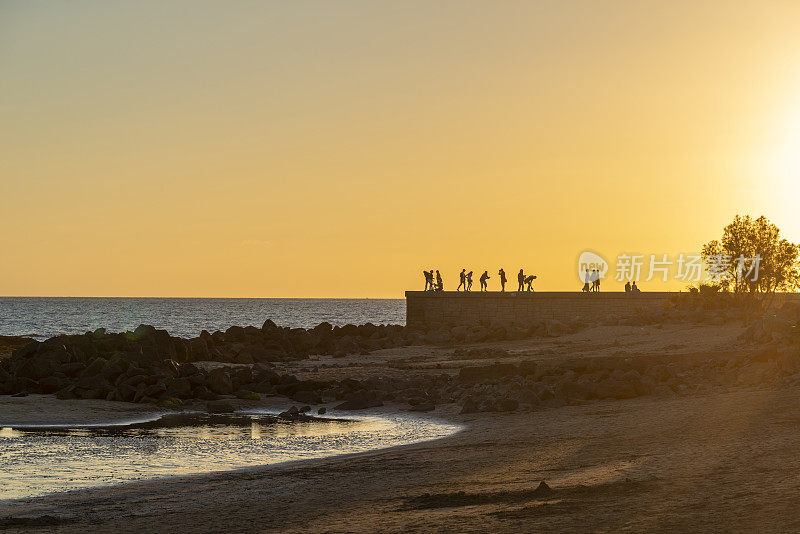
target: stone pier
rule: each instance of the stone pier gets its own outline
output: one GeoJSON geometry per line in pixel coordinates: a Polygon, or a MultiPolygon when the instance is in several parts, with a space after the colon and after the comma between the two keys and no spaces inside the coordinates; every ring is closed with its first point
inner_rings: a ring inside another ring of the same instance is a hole
{"type": "MultiPolygon", "coordinates": [[[[571,292],[439,292],[407,291],[405,295],[407,308],[406,325],[413,327],[424,327],[432,324],[453,325],[488,324],[498,322],[522,324],[549,319],[562,321],[587,320],[612,316],[620,318],[645,312],[663,310],[676,292],[647,292],[635,293],[613,292],[584,293],[579,291],[571,292]]],[[[800,302],[800,293],[787,294],[776,294],[771,297],[776,304],[789,300],[800,302]]]]}
{"type": "Polygon", "coordinates": [[[671,296],[676,293],[664,292],[632,293],[616,292],[599,293],[561,292],[438,292],[406,291],[407,312],[406,325],[414,327],[422,327],[432,324],[454,325],[477,324],[489,324],[496,321],[521,324],[550,319],[562,321],[579,319],[588,320],[594,317],[604,317],[611,315],[618,317],[629,316],[640,312],[663,309],[671,296]]]}

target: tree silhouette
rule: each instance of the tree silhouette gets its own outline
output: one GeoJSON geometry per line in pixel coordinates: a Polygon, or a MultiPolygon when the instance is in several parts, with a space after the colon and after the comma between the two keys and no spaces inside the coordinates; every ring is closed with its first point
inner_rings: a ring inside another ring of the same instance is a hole
{"type": "Polygon", "coordinates": [[[800,245],[793,244],[780,236],[780,229],[764,216],[754,219],[749,216],[736,215],[733,221],[725,227],[721,240],[714,240],[703,246],[702,255],[708,271],[712,278],[725,290],[732,290],[736,292],[758,292],[793,291],[800,287],[800,245]]]}

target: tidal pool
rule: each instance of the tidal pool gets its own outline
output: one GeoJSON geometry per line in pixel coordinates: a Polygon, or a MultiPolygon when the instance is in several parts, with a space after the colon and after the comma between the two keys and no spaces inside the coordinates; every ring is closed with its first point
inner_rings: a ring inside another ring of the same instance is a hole
{"type": "Polygon", "coordinates": [[[238,413],[233,415],[181,414],[164,416],[156,420],[109,426],[30,426],[0,427],[0,500],[5,501],[85,488],[118,484],[135,480],[223,471],[247,467],[366,451],[445,437],[458,431],[460,426],[427,418],[408,415],[380,415],[371,413],[308,421],[284,421],[268,413],[238,413]]]}

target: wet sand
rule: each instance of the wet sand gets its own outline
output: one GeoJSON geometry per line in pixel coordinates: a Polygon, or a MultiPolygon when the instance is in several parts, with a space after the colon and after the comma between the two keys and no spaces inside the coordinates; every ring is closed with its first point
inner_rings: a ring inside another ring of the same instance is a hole
{"type": "MultiPolygon", "coordinates": [[[[54,532],[355,532],[469,531],[474,532],[565,531],[798,531],[800,516],[795,507],[800,489],[800,387],[765,388],[743,387],[735,389],[537,409],[527,413],[487,413],[460,415],[458,405],[439,406],[431,415],[464,424],[464,431],[441,440],[356,455],[217,474],[132,483],[121,486],[0,504],[0,526],[9,532],[30,530],[38,525],[54,532]],[[554,491],[536,490],[543,479],[554,491]]],[[[716,353],[736,349],[737,328],[675,326],[617,327],[545,340],[497,344],[518,352],[516,358],[541,360],[584,357],[605,353],[716,353]]],[[[385,350],[360,360],[312,371],[307,361],[292,366],[310,375],[363,374],[403,370],[386,362],[412,359],[410,366],[443,370],[470,363],[452,360],[452,350],[427,347],[385,350]]],[[[386,406],[387,413],[401,407],[386,406]]]]}

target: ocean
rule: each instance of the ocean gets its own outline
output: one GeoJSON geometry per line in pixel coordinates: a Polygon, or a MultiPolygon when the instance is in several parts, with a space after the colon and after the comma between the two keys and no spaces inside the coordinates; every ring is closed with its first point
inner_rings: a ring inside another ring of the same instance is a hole
{"type": "Polygon", "coordinates": [[[32,336],[40,339],[62,334],[77,334],[103,327],[110,332],[119,332],[133,329],[140,324],[149,324],[180,337],[196,337],[204,329],[209,331],[224,330],[231,326],[261,326],[267,318],[282,326],[309,328],[325,321],[335,325],[374,323],[379,324],[405,324],[405,299],[308,299],[286,298],[126,298],[70,297],[0,297],[0,335],[32,336]]]}

